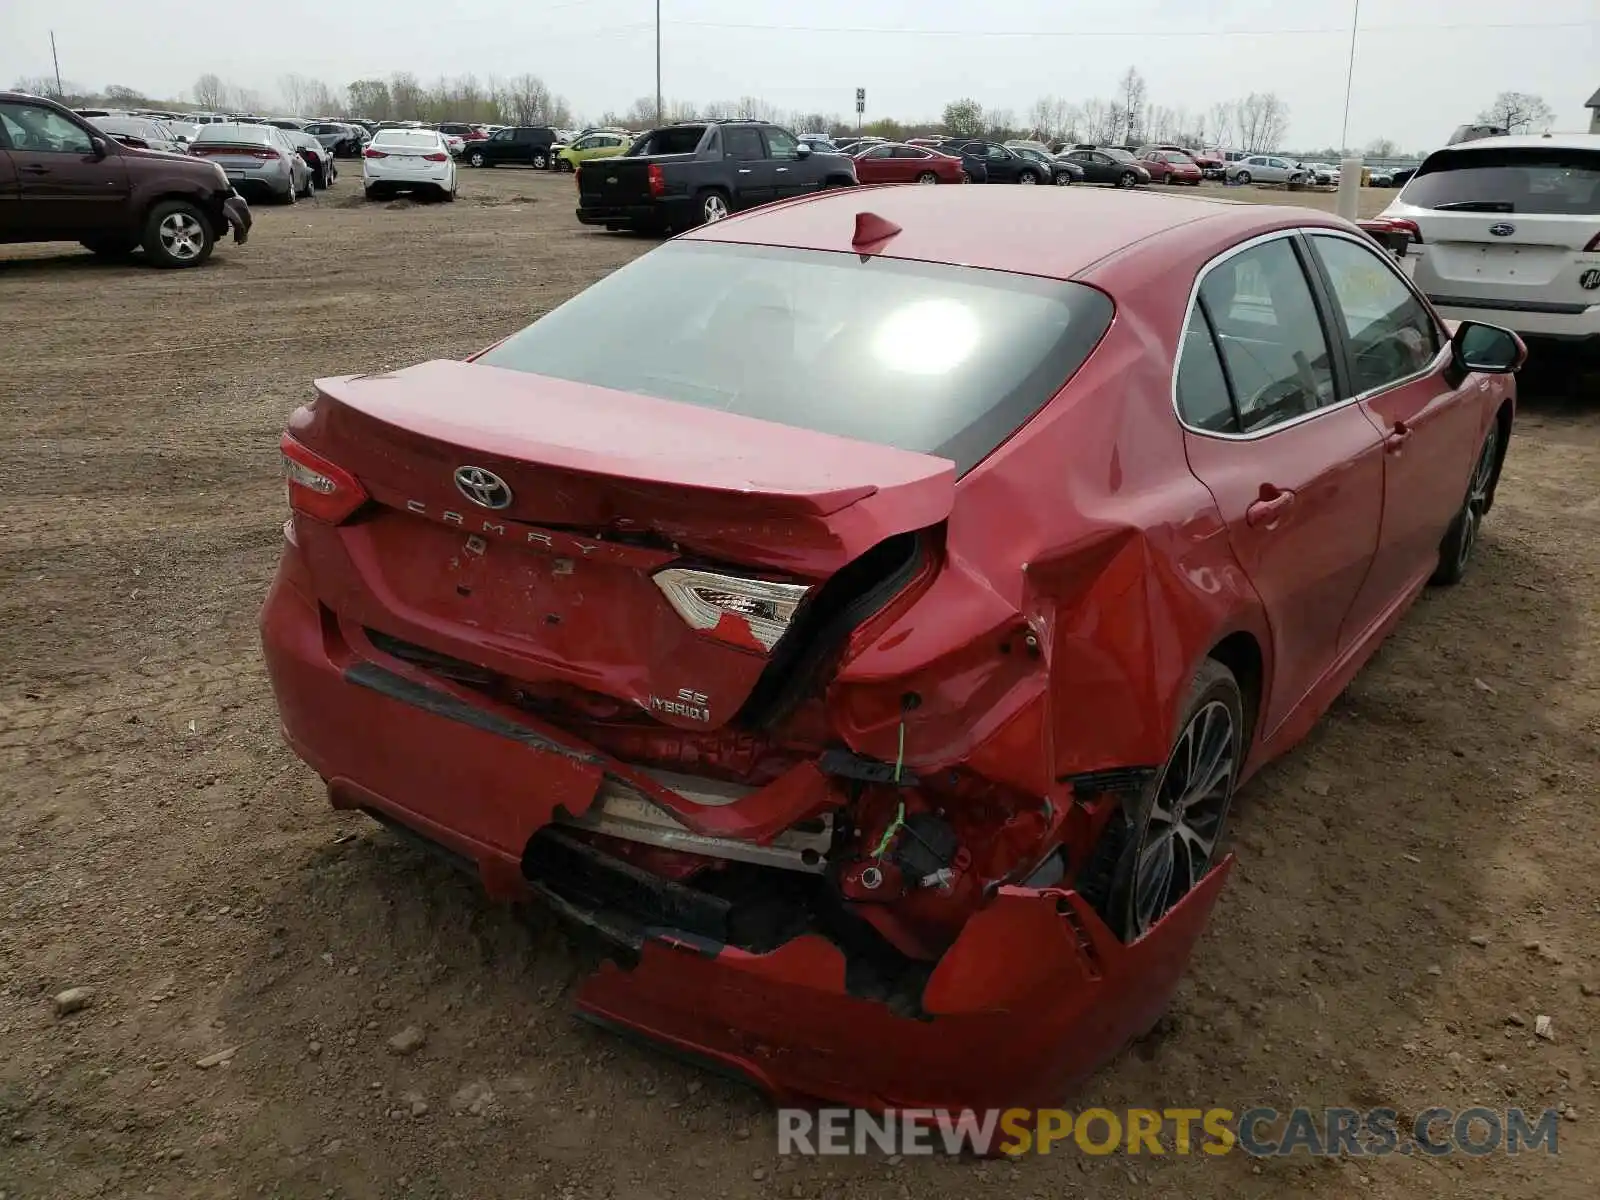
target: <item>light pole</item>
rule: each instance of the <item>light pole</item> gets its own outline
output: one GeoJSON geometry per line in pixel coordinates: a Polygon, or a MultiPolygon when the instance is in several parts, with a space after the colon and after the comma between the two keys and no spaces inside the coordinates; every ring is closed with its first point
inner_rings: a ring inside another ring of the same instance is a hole
{"type": "Polygon", "coordinates": [[[1347,83],[1340,148],[1340,181],[1336,201],[1336,212],[1347,220],[1355,220],[1359,212],[1359,201],[1364,172],[1362,158],[1351,155],[1348,149],[1348,124],[1353,85],[1353,75],[1359,16],[1360,0],[1354,0],[1349,54],[1347,66],[1347,83]]]}
{"type": "Polygon", "coordinates": [[[660,0],[655,1],[656,79],[656,122],[658,126],[664,123],[661,77],[661,5],[660,0]]]}
{"type": "Polygon", "coordinates": [[[1348,148],[1348,125],[1353,83],[1353,72],[1358,26],[1360,0],[1354,0],[1349,54],[1347,68],[1347,86],[1343,117],[1340,152],[1344,154],[1348,148]]]}

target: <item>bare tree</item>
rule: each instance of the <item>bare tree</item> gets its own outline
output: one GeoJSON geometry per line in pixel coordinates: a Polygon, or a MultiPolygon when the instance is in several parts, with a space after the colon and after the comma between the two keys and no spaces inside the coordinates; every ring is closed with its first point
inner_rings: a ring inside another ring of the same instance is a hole
{"type": "Polygon", "coordinates": [[[207,73],[201,75],[196,81],[193,88],[195,102],[203,109],[210,111],[220,110],[226,106],[228,89],[219,76],[213,73],[207,73]]]}
{"type": "Polygon", "coordinates": [[[1238,141],[1237,132],[1237,114],[1235,105],[1228,102],[1219,102],[1212,105],[1207,115],[1206,126],[1210,131],[1212,138],[1220,148],[1227,148],[1238,141]]]}
{"type": "Polygon", "coordinates": [[[389,84],[392,112],[395,118],[405,120],[420,120],[423,114],[424,92],[415,76],[407,72],[397,72],[391,76],[389,84]]]}
{"type": "Polygon", "coordinates": [[[308,85],[303,100],[305,114],[314,116],[321,115],[332,115],[341,105],[338,95],[332,87],[322,80],[311,80],[308,85]]]}
{"type": "Polygon", "coordinates": [[[389,119],[393,114],[393,106],[388,84],[382,79],[366,79],[355,81],[348,85],[347,92],[348,99],[347,108],[349,115],[378,120],[389,119]]]}
{"type": "Polygon", "coordinates": [[[1083,128],[1085,140],[1098,145],[1115,143],[1121,123],[1121,111],[1117,104],[1091,98],[1082,105],[1083,128]]]}
{"type": "Polygon", "coordinates": [[[1534,130],[1547,131],[1554,119],[1554,112],[1541,96],[1517,92],[1501,92],[1492,104],[1479,114],[1479,121],[1503,127],[1511,134],[1524,133],[1534,130]]]}
{"type": "Polygon", "coordinates": [[[985,133],[993,141],[1003,141],[1012,136],[1015,131],[1015,115],[1011,109],[989,110],[985,115],[985,133]]]}
{"type": "Polygon", "coordinates": [[[243,87],[230,88],[231,104],[224,107],[233,107],[235,111],[256,114],[270,107],[264,95],[257,90],[243,87]]]}
{"type": "Polygon", "coordinates": [[[1242,149],[1250,153],[1260,153],[1277,150],[1287,129],[1288,119],[1288,106],[1274,93],[1252,93],[1237,102],[1237,119],[1242,149]]]}
{"type": "Polygon", "coordinates": [[[81,86],[69,80],[58,86],[54,76],[19,77],[14,86],[14,90],[32,95],[43,96],[62,102],[75,97],[85,96],[85,91],[81,86]]]}
{"type": "Polygon", "coordinates": [[[111,106],[124,108],[145,105],[148,97],[136,89],[122,85],[114,84],[107,86],[104,90],[104,101],[111,106]]]}
{"type": "Polygon", "coordinates": [[[1146,83],[1136,67],[1130,67],[1119,82],[1116,105],[1118,110],[1118,125],[1127,143],[1134,144],[1140,140],[1145,125],[1147,92],[1146,83]]]}
{"type": "Polygon", "coordinates": [[[1394,158],[1397,154],[1397,144],[1391,139],[1384,137],[1369,142],[1364,152],[1367,157],[1381,159],[1394,158]]]}
{"type": "Polygon", "coordinates": [[[289,114],[299,115],[306,107],[306,95],[312,81],[297,73],[289,73],[279,77],[278,82],[280,93],[289,114]]]}

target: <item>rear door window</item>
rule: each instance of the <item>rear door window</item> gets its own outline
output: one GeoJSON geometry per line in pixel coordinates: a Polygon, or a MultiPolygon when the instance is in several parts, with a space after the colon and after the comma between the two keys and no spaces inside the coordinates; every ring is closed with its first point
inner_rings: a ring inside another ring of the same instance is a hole
{"type": "Polygon", "coordinates": [[[1444,210],[1588,216],[1600,214],[1600,150],[1525,147],[1503,148],[1460,148],[1440,151],[1428,157],[1404,189],[1400,200],[1419,207],[1444,210]]]}
{"type": "Polygon", "coordinates": [[[1254,432],[1307,415],[1337,398],[1329,346],[1311,290],[1295,249],[1288,237],[1278,237],[1232,255],[1208,270],[1199,292],[1217,336],[1226,373],[1232,384],[1242,432],[1254,432]]]}
{"type": "Polygon", "coordinates": [[[766,154],[760,133],[754,127],[740,126],[731,126],[724,129],[725,158],[738,161],[754,161],[764,159],[766,154]]]}

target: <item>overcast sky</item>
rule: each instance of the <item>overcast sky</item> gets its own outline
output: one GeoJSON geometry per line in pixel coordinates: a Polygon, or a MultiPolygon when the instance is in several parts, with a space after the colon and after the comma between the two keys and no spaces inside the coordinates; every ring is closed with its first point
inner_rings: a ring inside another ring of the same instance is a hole
{"type": "MultiPolygon", "coordinates": [[[[754,94],[784,108],[851,113],[856,86],[867,88],[867,117],[936,118],[946,101],[963,95],[1021,116],[1042,95],[1109,98],[1127,65],[1136,64],[1148,80],[1150,103],[1199,110],[1251,90],[1274,91],[1290,105],[1289,145],[1307,147],[1338,144],[1343,112],[1352,0],[850,0],[662,0],[663,88],[668,98],[708,101],[754,94]]],[[[293,70],[340,87],[357,78],[408,69],[427,81],[442,76],[540,74],[583,118],[654,92],[655,0],[456,0],[451,5],[409,0],[278,0],[256,7],[159,0],[0,0],[0,86],[51,71],[49,31],[56,31],[62,78],[95,88],[118,82],[151,95],[187,95],[203,71],[274,96],[280,76],[293,70]]],[[[1351,145],[1389,136],[1406,149],[1431,148],[1505,89],[1539,93],[1556,109],[1558,129],[1588,128],[1583,103],[1600,85],[1600,0],[1362,0],[1350,124],[1351,145]]]]}

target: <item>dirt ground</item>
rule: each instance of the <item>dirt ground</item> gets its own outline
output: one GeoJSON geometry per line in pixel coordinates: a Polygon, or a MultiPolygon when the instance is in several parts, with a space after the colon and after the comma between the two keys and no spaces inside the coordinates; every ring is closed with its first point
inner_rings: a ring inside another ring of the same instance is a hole
{"type": "Polygon", "coordinates": [[[361,817],[331,812],[315,779],[281,744],[254,631],[284,515],[276,437],[313,378],[464,354],[512,330],[652,244],[576,226],[571,180],[509,170],[465,173],[457,205],[363,204],[351,173],[315,204],[260,209],[254,237],[197,272],[103,264],[69,246],[0,249],[0,875],[0,1195],[6,1200],[106,1196],[711,1198],[1325,1197],[1594,1197],[1600,1189],[1600,809],[1600,387],[1565,359],[1530,370],[1500,498],[1467,584],[1426,596],[1306,744],[1245,789],[1234,813],[1238,867],[1162,1033],[1119,1057],[1078,1099],[1079,1106],[1340,1105],[1569,1107],[1557,1156],[1341,1161],[1088,1157],[1071,1150],[1018,1164],[916,1159],[778,1160],[773,1115],[758,1095],[576,1023],[565,1004],[579,963],[549,920],[489,905],[471,885],[361,817]],[[86,1009],[58,1018],[51,997],[73,986],[94,989],[86,1009]],[[399,1056],[386,1043],[408,1025],[426,1030],[426,1045],[399,1056]],[[1553,1041],[1533,1036],[1536,1015],[1551,1017],[1553,1041]]]}

